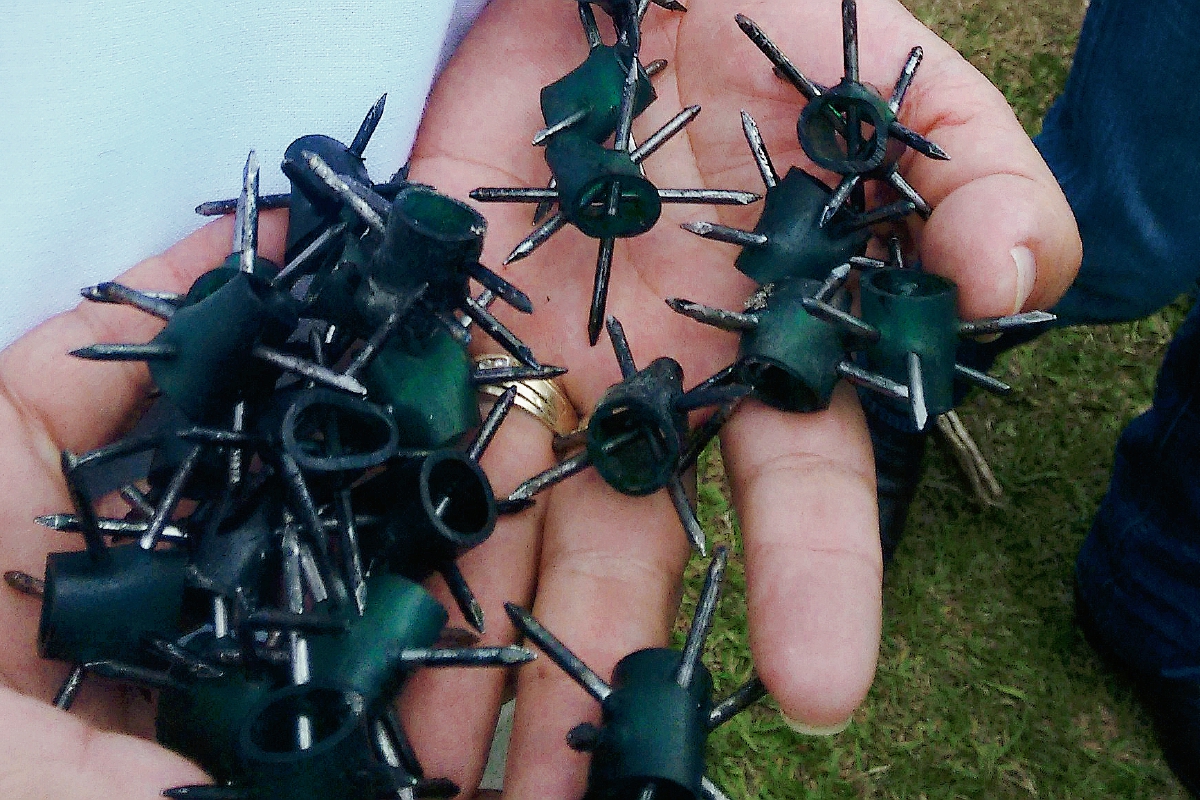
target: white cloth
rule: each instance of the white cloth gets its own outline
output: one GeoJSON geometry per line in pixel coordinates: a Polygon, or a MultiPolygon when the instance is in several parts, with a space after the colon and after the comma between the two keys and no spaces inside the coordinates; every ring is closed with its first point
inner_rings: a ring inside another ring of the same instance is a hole
{"type": "Polygon", "coordinates": [[[288,184],[277,165],[287,145],[302,134],[323,133],[348,143],[368,109],[381,94],[388,93],[386,112],[365,155],[374,179],[383,180],[406,161],[432,79],[487,0],[256,0],[237,4],[214,0],[116,0],[88,3],[77,0],[42,0],[9,4],[0,17],[0,140],[3,154],[0,199],[0,347],[7,344],[40,321],[77,303],[79,288],[107,279],[142,259],[163,250],[204,223],[192,210],[201,201],[237,196],[246,154],[254,148],[262,165],[261,192],[286,192],[288,184]]]}

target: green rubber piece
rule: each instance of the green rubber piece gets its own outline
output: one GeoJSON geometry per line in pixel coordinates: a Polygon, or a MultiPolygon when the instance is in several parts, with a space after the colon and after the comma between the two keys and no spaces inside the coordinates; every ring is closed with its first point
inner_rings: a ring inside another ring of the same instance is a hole
{"type": "Polygon", "coordinates": [[[310,683],[273,691],[251,712],[250,722],[242,728],[238,742],[238,751],[250,800],[377,800],[384,788],[378,776],[380,764],[373,757],[374,747],[362,698],[338,687],[310,683]],[[297,743],[297,720],[306,716],[312,727],[312,746],[302,750],[297,743]]]}
{"type": "Polygon", "coordinates": [[[798,119],[797,132],[803,150],[815,164],[838,174],[877,177],[893,167],[904,150],[903,144],[891,138],[887,133],[896,116],[886,101],[870,87],[857,82],[844,80],[807,104],[798,119]],[[836,117],[846,120],[855,114],[859,117],[862,136],[858,145],[852,153],[834,121],[836,117]]]}
{"type": "Polygon", "coordinates": [[[374,403],[390,407],[398,427],[400,447],[433,448],[447,446],[481,423],[476,389],[471,381],[472,365],[465,349],[444,330],[435,329],[424,339],[395,337],[380,350],[363,373],[362,378],[374,403]]]}
{"type": "Polygon", "coordinates": [[[414,292],[423,284],[428,284],[423,299],[426,304],[441,309],[457,308],[468,292],[466,265],[479,261],[487,225],[483,216],[466,204],[423,185],[411,184],[401,191],[394,201],[387,219],[383,242],[376,251],[368,268],[368,274],[386,288],[401,294],[414,292]]]}
{"type": "Polygon", "coordinates": [[[627,152],[608,149],[582,136],[564,133],[553,138],[546,147],[545,157],[556,180],[561,212],[565,219],[591,238],[622,238],[635,236],[650,230],[661,216],[662,205],[657,188],[641,174],[639,166],[634,163],[627,152]],[[607,202],[614,185],[619,187],[619,197],[614,215],[607,214],[607,202]]]}
{"type": "MultiPolygon", "coordinates": [[[[284,171],[291,183],[286,256],[289,261],[296,256],[316,238],[325,227],[335,221],[342,209],[342,201],[339,196],[305,166],[301,155],[305,150],[320,155],[335,173],[353,178],[363,185],[371,186],[372,182],[362,159],[352,154],[344,144],[328,136],[316,134],[301,137],[290,144],[285,152],[284,171]]],[[[354,223],[356,227],[361,225],[356,216],[354,223]]]]}
{"type": "Polygon", "coordinates": [[[219,782],[235,780],[241,775],[237,752],[238,738],[242,729],[250,722],[252,713],[272,689],[272,683],[264,679],[253,679],[234,669],[221,678],[197,680],[185,690],[169,687],[159,691],[156,718],[156,739],[160,744],[193,761],[219,782]]]}
{"type": "Polygon", "coordinates": [[[958,343],[957,288],[953,282],[935,275],[910,269],[885,269],[866,275],[861,282],[861,314],[863,321],[877,328],[881,334],[880,340],[865,350],[868,368],[908,386],[907,353],[914,352],[920,357],[926,406],[931,417],[942,414],[954,408],[954,363],[958,343]]]}
{"type": "Polygon", "coordinates": [[[347,633],[308,636],[311,673],[314,681],[354,691],[363,698],[369,713],[375,713],[395,698],[409,673],[397,664],[396,657],[403,648],[427,648],[437,641],[448,618],[445,608],[420,585],[400,576],[382,571],[368,580],[366,612],[363,616],[352,616],[347,633]]]}
{"type": "MultiPolygon", "coordinates": [[[[235,253],[228,256],[222,265],[200,275],[193,283],[186,294],[181,305],[188,306],[207,298],[240,272],[240,255],[235,253]]],[[[254,275],[265,282],[269,282],[280,269],[275,263],[260,256],[255,258],[254,275]]]]}
{"type": "Polygon", "coordinates": [[[151,343],[171,346],[176,352],[175,358],[149,361],[149,370],[154,383],[189,420],[201,421],[225,414],[236,403],[246,386],[268,381],[273,386],[276,373],[251,356],[252,348],[261,341],[276,342],[286,339],[297,323],[296,310],[290,300],[243,273],[238,273],[206,298],[178,310],[151,343]]]}
{"type": "Polygon", "coordinates": [[[675,403],[682,395],[682,368],[672,358],[659,358],[631,377],[609,388],[597,404],[587,428],[587,450],[592,464],[607,483],[621,493],[633,496],[646,495],[663,488],[676,471],[683,440],[687,432],[687,417],[675,408],[675,403]]]}
{"type": "Polygon", "coordinates": [[[356,294],[362,284],[367,257],[363,252],[360,240],[348,238],[333,266],[315,273],[305,298],[305,315],[327,320],[342,328],[354,331],[368,338],[374,327],[369,320],[365,319],[356,302],[356,294]]]}
{"type": "Polygon", "coordinates": [[[827,408],[838,380],[837,365],[849,357],[844,337],[834,326],[809,314],[802,305],[802,300],[815,294],[822,284],[814,280],[799,279],[772,285],[764,308],[753,312],[760,322],[754,330],[743,333],[740,343],[738,369],[740,381],[752,387],[754,396],[766,405],[785,411],[810,412],[827,408]]]}
{"type": "Polygon", "coordinates": [[[760,247],[745,247],[735,261],[735,267],[761,285],[796,278],[824,280],[831,270],[864,251],[871,234],[867,229],[844,231],[838,225],[840,214],[824,228],[817,226],[822,210],[832,192],[824,183],[799,168],[792,167],[776,185],[766,191],[762,214],[753,232],[767,236],[769,243],[760,247]]]}
{"type": "Polygon", "coordinates": [[[354,496],[354,508],[383,516],[387,522],[371,531],[364,531],[360,540],[367,558],[386,561],[396,573],[419,582],[440,568],[487,540],[494,530],[497,517],[497,505],[490,483],[477,462],[455,449],[442,449],[418,460],[403,461],[358,487],[354,496]]]}
{"type": "MultiPolygon", "coordinates": [[[[581,111],[587,111],[587,116],[567,130],[601,145],[614,134],[617,125],[620,106],[631,59],[629,47],[602,45],[592,49],[584,62],[561,78],[543,88],[540,95],[541,109],[547,128],[552,126],[581,111]]],[[[656,97],[649,78],[640,66],[634,97],[634,116],[640,114],[656,97]]]]}
{"type": "Polygon", "coordinates": [[[705,766],[705,744],[708,733],[708,717],[712,707],[712,678],[703,665],[698,665],[690,684],[685,688],[676,684],[675,675],[682,653],[662,647],[637,651],[623,658],[614,669],[611,693],[602,705],[602,725],[599,743],[592,756],[586,800],[628,800],[638,797],[648,782],[655,781],[659,798],[681,800],[701,797],[701,784],[705,766]]]}
{"type": "Polygon", "coordinates": [[[114,660],[136,665],[145,665],[145,637],[156,636],[172,640],[181,636],[180,619],[186,577],[187,553],[178,549],[144,551],[137,543],[108,548],[105,555],[94,559],[86,551],[53,553],[47,556],[44,596],[38,634],[39,653],[42,657],[80,664],[103,660],[114,660]]]}

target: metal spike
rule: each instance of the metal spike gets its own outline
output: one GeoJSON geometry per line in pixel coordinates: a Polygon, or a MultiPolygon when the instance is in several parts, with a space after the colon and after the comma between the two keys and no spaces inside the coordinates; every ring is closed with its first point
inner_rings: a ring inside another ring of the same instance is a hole
{"type": "Polygon", "coordinates": [[[906,268],[900,240],[898,236],[892,235],[889,239],[887,244],[889,252],[889,263],[894,267],[900,269],[906,268]]]}
{"type": "Polygon", "coordinates": [[[939,146],[918,133],[894,120],[889,126],[888,133],[892,136],[923,155],[936,160],[950,160],[950,156],[939,146]]]}
{"type": "Polygon", "coordinates": [[[842,22],[844,69],[844,76],[847,81],[859,82],[858,34],[858,26],[856,8],[856,0],[842,0],[842,22]]]}
{"type": "Polygon", "coordinates": [[[888,102],[889,107],[893,113],[898,112],[923,57],[923,49],[919,46],[914,46],[910,52],[899,76],[894,86],[893,92],[888,102]]]}
{"type": "Polygon", "coordinates": [[[653,0],[653,3],[667,10],[681,12],[687,12],[687,7],[678,0],[653,0]]]}
{"type": "Polygon", "coordinates": [[[463,297],[462,310],[478,324],[480,328],[503,348],[527,366],[536,368],[540,366],[531,349],[514,334],[487,309],[475,302],[474,298],[463,297]]]}
{"type": "Polygon", "coordinates": [[[328,592],[325,583],[310,546],[302,542],[300,546],[302,575],[314,603],[320,604],[328,599],[328,592]]]}
{"type": "Polygon", "coordinates": [[[534,661],[536,653],[523,647],[515,646],[498,647],[438,648],[403,648],[398,655],[398,660],[404,668],[431,667],[499,667],[516,666],[534,661]]]}
{"type": "Polygon", "coordinates": [[[960,322],[958,332],[960,336],[978,336],[999,334],[1003,332],[1028,326],[1050,323],[1057,319],[1056,315],[1044,311],[1036,310],[1034,311],[999,317],[960,322]]]}
{"type": "MultiPolygon", "coordinates": [[[[635,104],[637,81],[640,69],[640,65],[636,51],[636,44],[632,43],[635,51],[630,62],[622,92],[614,138],[614,150],[621,152],[629,150],[629,138],[635,111],[635,104]]],[[[635,37],[638,32],[634,31],[635,37]]]]}
{"type": "MultiPolygon", "coordinates": [[[[244,614],[241,619],[241,624],[254,630],[282,631],[323,634],[331,634],[344,633],[348,627],[348,623],[343,617],[320,612],[297,612],[272,608],[260,608],[248,614],[244,614]]],[[[305,571],[303,564],[304,555],[300,555],[299,568],[301,576],[301,596],[303,596],[303,579],[305,571]]],[[[322,602],[314,597],[314,602],[322,602]]],[[[303,544],[299,552],[303,553],[303,544]]]]}
{"type": "Polygon", "coordinates": [[[823,208],[818,221],[818,227],[825,227],[845,204],[854,190],[858,186],[862,175],[850,175],[843,178],[837,187],[827,200],[823,208]]]}
{"type": "Polygon", "coordinates": [[[665,59],[657,59],[652,61],[644,66],[644,71],[648,77],[652,78],[664,70],[668,65],[668,61],[665,59]]]}
{"type": "Polygon", "coordinates": [[[443,311],[434,311],[433,316],[437,321],[455,341],[465,348],[471,344],[472,339],[472,335],[467,326],[463,325],[456,316],[451,313],[443,311]]]}
{"type": "Polygon", "coordinates": [[[743,247],[762,247],[768,244],[769,238],[765,235],[706,221],[694,221],[680,224],[683,229],[707,239],[728,243],[743,247]]]}
{"type": "MultiPolygon", "coordinates": [[[[193,211],[197,214],[203,216],[222,216],[236,213],[238,198],[230,198],[214,201],[207,201],[198,205],[193,211]]],[[[290,193],[279,193],[281,194],[259,195],[258,206],[260,210],[290,208],[290,193]]]]}
{"type": "Polygon", "coordinates": [[[97,302],[116,303],[129,305],[164,320],[169,320],[177,309],[174,303],[156,296],[136,290],[115,282],[105,282],[81,290],[81,294],[84,298],[97,302]]]}
{"type": "Polygon", "coordinates": [[[911,418],[918,431],[923,431],[928,424],[929,416],[924,393],[924,383],[920,356],[914,352],[909,352],[906,357],[908,377],[909,401],[911,418]]]}
{"type": "Polygon", "coordinates": [[[335,573],[322,520],[301,469],[293,457],[285,451],[280,451],[277,455],[281,473],[287,488],[291,505],[300,512],[304,528],[307,534],[325,584],[329,587],[335,604],[339,605],[349,598],[346,589],[335,573]]]}
{"type": "Polygon", "coordinates": [[[73,666],[58,690],[52,702],[56,708],[64,710],[70,709],[86,676],[86,670],[84,666],[78,664],[73,666]]]}
{"type": "Polygon", "coordinates": [[[172,800],[249,800],[250,794],[250,789],[216,785],[186,785],[167,789],[162,792],[163,796],[172,800]]]}
{"type": "Polygon", "coordinates": [[[506,499],[510,502],[527,500],[542,491],[574,475],[591,465],[589,454],[585,450],[573,456],[528,479],[515,489],[506,499]]]}
{"type": "Polygon", "coordinates": [[[588,116],[589,109],[585,108],[577,111],[569,115],[553,125],[540,129],[534,136],[532,140],[532,146],[541,146],[554,135],[570,128],[582,121],[588,116]]]}
{"type": "Polygon", "coordinates": [[[385,92],[375,103],[364,118],[353,140],[347,149],[355,157],[361,158],[375,131],[382,117],[387,97],[385,92]]]}
{"type": "Polygon", "coordinates": [[[705,775],[701,780],[701,794],[705,800],[730,800],[726,793],[715,784],[705,775]]]}
{"type": "Polygon", "coordinates": [[[275,287],[281,286],[285,280],[301,269],[309,259],[329,242],[346,231],[349,226],[344,222],[340,222],[326,229],[283,268],[271,281],[271,285],[275,287]]]}
{"type": "Polygon", "coordinates": [[[9,570],[4,573],[4,581],[12,589],[24,595],[40,598],[44,597],[45,582],[25,572],[17,570],[9,570]]]}
{"type": "Polygon", "coordinates": [[[508,498],[497,501],[497,511],[498,515],[507,515],[520,513],[535,505],[535,501],[531,499],[509,499],[508,498]]]}
{"type": "Polygon", "coordinates": [[[870,389],[896,400],[909,400],[909,394],[908,387],[884,376],[861,368],[849,361],[844,361],[839,363],[837,370],[840,376],[855,385],[870,389]]]}
{"type": "Polygon", "coordinates": [[[153,516],[154,511],[154,507],[142,491],[135,486],[130,485],[122,488],[119,492],[121,498],[127,502],[132,510],[137,512],[147,519],[153,516]]]}
{"type": "Polygon", "coordinates": [[[932,209],[928,204],[904,178],[894,169],[887,177],[887,181],[902,195],[913,202],[915,212],[925,220],[932,214],[932,209]]]}
{"type": "Polygon", "coordinates": [[[723,330],[737,332],[746,332],[754,330],[757,326],[759,321],[755,315],[735,312],[713,307],[681,298],[667,298],[666,303],[675,312],[700,322],[723,330]]]}
{"type": "Polygon", "coordinates": [[[481,634],[485,632],[485,617],[483,609],[456,563],[448,560],[439,567],[439,571],[442,575],[450,593],[463,616],[471,627],[481,634]]]}
{"type": "Polygon", "coordinates": [[[636,17],[639,25],[643,22],[646,13],[651,3],[651,0],[638,0],[638,4],[636,13],[636,17]]]}
{"type": "Polygon", "coordinates": [[[392,751],[391,755],[395,760],[386,756],[388,763],[393,766],[402,766],[414,777],[420,780],[425,779],[425,774],[418,757],[407,736],[399,720],[394,707],[390,704],[386,704],[384,711],[375,724],[377,735],[387,739],[392,751]]]}
{"type": "Polygon", "coordinates": [[[150,643],[150,648],[154,653],[175,666],[183,669],[191,676],[202,679],[213,679],[223,677],[226,673],[214,665],[198,657],[179,645],[165,638],[156,636],[150,643]]]}
{"type": "MultiPolygon", "coordinates": [[[[528,295],[496,273],[478,262],[469,262],[466,266],[467,274],[495,296],[522,313],[529,314],[533,312],[533,305],[528,295]]],[[[486,308],[485,304],[479,304],[486,308]]]]}
{"type": "Polygon", "coordinates": [[[854,215],[838,227],[842,231],[858,230],[882,223],[897,221],[917,210],[915,205],[910,199],[902,199],[886,205],[877,207],[864,213],[854,215]]]}
{"type": "Polygon", "coordinates": [[[514,603],[506,602],[505,608],[515,627],[531,640],[557,665],[598,701],[603,703],[612,691],[609,685],[604,681],[528,612],[514,603]]]}
{"type": "Polygon", "coordinates": [[[549,201],[556,201],[560,198],[556,189],[548,188],[516,187],[480,187],[471,191],[469,196],[473,199],[480,202],[515,203],[527,203],[549,201]]]}
{"type": "Polygon", "coordinates": [[[514,385],[509,387],[500,395],[487,415],[467,449],[466,454],[469,459],[478,462],[489,445],[502,423],[514,404],[518,393],[518,387],[514,385]]]}
{"type": "Polygon", "coordinates": [[[635,164],[639,164],[659,149],[668,141],[682,130],[700,113],[701,108],[698,104],[685,107],[670,120],[638,146],[631,151],[630,158],[635,164]]]}
{"type": "MultiPolygon", "coordinates": [[[[142,537],[149,525],[149,521],[132,521],[123,519],[97,518],[96,523],[101,533],[117,538],[122,537],[142,537]]],[[[35,523],[56,531],[63,532],[80,533],[84,531],[84,525],[79,516],[74,514],[54,514],[35,517],[35,523]]],[[[182,542],[187,540],[187,536],[177,527],[168,525],[160,536],[162,540],[182,542]]]]}
{"type": "Polygon", "coordinates": [[[100,343],[70,351],[70,355],[87,360],[102,361],[136,361],[169,360],[175,358],[177,354],[176,348],[169,344],[152,342],[142,344],[124,343],[118,344],[100,343]]]}
{"type": "MultiPolygon", "coordinates": [[[[287,612],[295,616],[304,616],[305,607],[300,562],[300,548],[296,528],[291,524],[284,524],[281,541],[282,580],[287,612]]],[[[307,640],[295,629],[288,631],[290,657],[290,672],[291,684],[297,686],[307,684],[311,678],[307,640]]],[[[301,713],[296,720],[296,743],[300,750],[311,749],[313,738],[312,719],[301,713]]]]}
{"type": "Polygon", "coordinates": [[[656,794],[655,783],[648,783],[643,789],[637,800],[654,800],[656,794]]]}
{"type": "Polygon", "coordinates": [[[848,263],[852,268],[862,270],[872,271],[889,267],[890,265],[886,262],[864,256],[851,256],[848,263]]]}
{"type": "Polygon", "coordinates": [[[709,189],[659,189],[658,194],[662,203],[705,203],[717,205],[747,205],[762,199],[761,195],[750,192],[735,190],[709,189]]]}
{"type": "Polygon", "coordinates": [[[256,258],[258,227],[258,201],[259,167],[255,151],[251,149],[245,164],[243,174],[243,187],[238,209],[234,237],[234,251],[240,255],[239,267],[241,272],[253,274],[256,258]]]}
{"type": "Polygon", "coordinates": [[[706,553],[706,537],[680,479],[677,475],[669,479],[666,485],[666,489],[693,550],[703,557],[706,553]]]}
{"type": "Polygon", "coordinates": [[[809,101],[823,95],[824,89],[803,75],[753,21],[739,13],[735,18],[738,25],[748,38],[756,45],[778,70],[782,77],[794,86],[809,101]]]}
{"type": "Polygon", "coordinates": [[[589,343],[593,346],[597,343],[602,323],[605,313],[615,241],[613,237],[605,237],[600,240],[592,294],[589,311],[588,332],[589,343]]]}
{"type": "MultiPolygon", "coordinates": [[[[360,350],[356,353],[353,360],[341,374],[355,378],[365,369],[377,353],[394,333],[402,320],[409,310],[410,304],[406,304],[404,308],[394,310],[388,317],[371,335],[360,350]]],[[[428,286],[424,283],[423,288],[428,286]]]]}
{"type": "Polygon", "coordinates": [[[728,549],[724,546],[718,546],[715,551],[714,556],[710,564],[684,648],[681,660],[676,673],[676,683],[682,688],[688,688],[702,657],[705,640],[712,627],[724,572],[728,556],[728,549]]]}
{"type": "Polygon", "coordinates": [[[768,190],[775,187],[778,183],[778,175],[774,168],[757,124],[751,115],[743,109],[741,115],[743,131],[765,186],[768,190]]]}
{"type": "Polygon", "coordinates": [[[708,725],[710,731],[714,730],[768,694],[765,686],[757,675],[754,675],[725,700],[715,706],[709,714],[708,725]]]}
{"type": "Polygon", "coordinates": [[[590,3],[581,2],[578,9],[581,23],[590,49],[594,49],[601,46],[603,43],[594,13],[590,3]]]}
{"type": "Polygon", "coordinates": [[[145,531],[139,541],[139,546],[145,550],[154,550],[159,538],[167,526],[178,504],[182,499],[185,486],[197,464],[203,449],[201,445],[193,445],[172,476],[145,531]]]}
{"type": "Polygon", "coordinates": [[[690,434],[681,454],[678,468],[678,472],[684,472],[694,466],[700,455],[708,444],[718,434],[720,429],[728,420],[736,409],[736,403],[721,407],[690,434]]]}
{"type": "Polygon", "coordinates": [[[218,446],[243,446],[253,443],[253,438],[248,434],[234,430],[225,430],[200,426],[195,426],[188,428],[182,429],[176,434],[181,440],[197,443],[211,444],[218,446]]]}
{"type": "Polygon", "coordinates": [[[79,461],[75,455],[69,451],[64,450],[60,455],[60,463],[70,498],[80,521],[87,551],[94,562],[107,558],[107,546],[100,531],[90,499],[76,480],[75,471],[79,461]]]}
{"type": "Polygon", "coordinates": [[[606,326],[614,353],[623,379],[627,379],[637,373],[637,367],[622,325],[614,315],[606,318],[606,326]]]}
{"type": "Polygon", "coordinates": [[[560,211],[547,218],[543,223],[532,231],[523,241],[518,244],[502,263],[506,265],[522,259],[530,255],[566,224],[566,220],[560,211]]]}
{"type": "Polygon", "coordinates": [[[473,386],[496,385],[515,381],[548,380],[566,374],[567,368],[545,365],[538,368],[522,367],[509,367],[477,368],[472,374],[471,379],[473,386]]]}
{"type": "Polygon", "coordinates": [[[847,263],[834,268],[829,274],[821,286],[813,296],[814,300],[824,303],[828,303],[846,283],[851,273],[851,265],[847,263]]]}
{"type": "Polygon", "coordinates": [[[1008,384],[985,373],[957,363],[954,366],[955,376],[971,383],[989,392],[1003,396],[1011,393],[1012,387],[1008,384]]]}
{"type": "Polygon", "coordinates": [[[877,342],[881,335],[878,329],[864,322],[851,314],[826,303],[810,298],[802,298],[802,304],[805,310],[813,316],[837,327],[849,334],[869,342],[877,342]]]}
{"type": "Polygon", "coordinates": [[[288,371],[296,373],[310,380],[338,390],[365,397],[367,389],[352,376],[342,375],[308,360],[279,351],[261,344],[255,346],[252,351],[253,356],[288,371]]]}
{"type": "Polygon", "coordinates": [[[343,177],[338,175],[320,156],[310,151],[302,151],[301,156],[307,165],[325,185],[335,192],[377,235],[384,234],[385,225],[384,221],[367,200],[360,196],[343,177]]]}
{"type": "Polygon", "coordinates": [[[367,592],[361,552],[357,531],[358,522],[353,511],[351,490],[345,489],[338,493],[335,499],[337,515],[340,522],[340,551],[350,593],[355,603],[356,610],[360,616],[364,614],[366,609],[367,592]]]}
{"type": "Polygon", "coordinates": [[[698,387],[684,394],[674,404],[675,410],[686,413],[710,406],[721,406],[736,402],[750,394],[753,390],[750,386],[735,383],[722,386],[704,387],[698,387]]]}

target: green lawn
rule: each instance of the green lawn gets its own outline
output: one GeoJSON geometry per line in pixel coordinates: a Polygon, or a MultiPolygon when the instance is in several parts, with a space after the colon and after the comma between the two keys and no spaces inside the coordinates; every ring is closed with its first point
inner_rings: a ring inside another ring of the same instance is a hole
{"type": "MultiPolygon", "coordinates": [[[[847,732],[827,739],[801,737],[786,727],[770,702],[755,708],[722,729],[711,739],[712,773],[734,798],[1027,798],[1185,798],[1161,759],[1148,722],[1125,688],[1106,673],[1072,624],[1071,582],[1074,557],[1105,488],[1116,438],[1125,424],[1149,404],[1157,365],[1186,308],[1182,303],[1151,319],[1128,325],[1057,332],[1010,356],[993,371],[1018,389],[1007,402],[976,395],[959,412],[993,466],[1007,494],[1001,508],[981,508],[948,457],[932,446],[917,503],[885,589],[885,624],[877,682],[847,732]]],[[[1085,5],[1079,0],[911,0],[908,5],[1001,87],[1031,134],[1063,83],[1085,5]]],[[[734,542],[734,554],[707,659],[722,694],[743,681],[750,671],[735,515],[726,502],[717,455],[703,465],[702,516],[712,539],[734,542]]],[[[689,618],[704,565],[693,563],[684,613],[689,618]]]]}

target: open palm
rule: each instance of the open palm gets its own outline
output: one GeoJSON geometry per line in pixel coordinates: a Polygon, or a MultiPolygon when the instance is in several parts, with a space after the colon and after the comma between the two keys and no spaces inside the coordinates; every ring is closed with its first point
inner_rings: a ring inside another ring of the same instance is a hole
{"type": "MultiPolygon", "coordinates": [[[[724,431],[722,444],[744,533],[752,648],[763,679],[789,717],[820,728],[846,720],[872,680],[879,633],[881,574],[870,447],[853,392],[842,386],[828,412],[789,416],[746,401],[724,431]]],[[[1050,305],[1078,268],[1079,244],[1068,209],[1052,178],[995,89],[892,0],[860,1],[863,80],[890,87],[910,47],[920,43],[927,55],[901,115],[904,123],[940,144],[954,159],[943,164],[905,155],[904,173],[936,210],[911,232],[926,268],[958,281],[965,319],[1050,305]],[[1022,247],[1032,255],[1034,274],[1017,268],[1022,247]]],[[[589,470],[540,495],[534,508],[503,521],[491,539],[461,561],[488,617],[487,644],[515,638],[501,607],[506,599],[523,604],[603,676],[631,650],[663,643],[674,619],[688,546],[669,501],[662,493],[638,499],[618,495],[589,470]]],[[[639,141],[689,104],[702,105],[700,117],[644,164],[658,187],[762,190],[758,171],[743,138],[738,110],[753,113],[779,171],[804,162],[794,134],[802,101],[734,25],[734,13],[750,15],[814,80],[833,84],[841,74],[838,2],[694,0],[685,15],[652,8],[643,27],[642,60],[669,60],[654,82],[658,98],[633,126],[639,141]]],[[[46,554],[79,544],[33,524],[34,517],[71,507],[58,467],[60,450],[87,451],[127,432],[151,389],[145,366],[85,363],[65,353],[97,341],[147,341],[158,324],[135,310],[92,306],[49,321],[0,355],[1,567],[41,575],[46,554]]],[[[587,53],[573,1],[495,0],[445,72],[432,96],[412,163],[412,177],[461,198],[477,186],[544,186],[549,174],[541,152],[527,143],[541,124],[537,91],[577,65],[587,53]]],[[[153,705],[142,693],[95,681],[86,685],[70,715],[47,706],[67,668],[36,657],[37,601],[0,591],[0,767],[0,796],[12,798],[156,797],[163,788],[202,781],[196,767],[141,738],[153,733],[153,705]]],[[[733,361],[737,339],[676,315],[662,301],[672,295],[736,310],[754,286],[732,267],[734,249],[681,232],[677,224],[701,218],[751,228],[758,209],[670,205],[652,232],[617,242],[608,310],[622,322],[639,365],[668,354],[682,363],[689,387],[733,361]]],[[[569,227],[505,274],[534,300],[535,314],[503,317],[544,362],[570,367],[565,383],[574,405],[585,413],[620,374],[607,338],[589,348],[586,331],[597,243],[569,227]]],[[[596,714],[595,703],[544,658],[522,670],[505,793],[513,798],[578,797],[587,759],[565,748],[564,732],[596,714]]],[[[494,671],[424,671],[410,684],[404,712],[427,773],[477,785],[504,678],[494,671]]],[[[133,287],[180,291],[228,254],[232,222],[226,218],[120,278],[133,287]]],[[[512,414],[484,461],[499,494],[553,463],[549,433],[528,415],[512,414]]],[[[532,228],[529,206],[491,206],[485,263],[495,266],[532,228]]],[[[261,252],[278,260],[282,255],[283,215],[263,216],[261,252]]]]}
{"type": "MultiPolygon", "coordinates": [[[[879,635],[881,574],[870,446],[853,391],[841,386],[828,412],[790,416],[750,401],[743,404],[721,437],[745,541],[751,644],[760,674],[787,715],[813,727],[842,723],[862,699],[873,675],[879,635]]],[[[1079,245],[1069,210],[1054,181],[998,92],[954,52],[891,0],[860,1],[862,80],[890,88],[913,44],[925,48],[925,60],[905,104],[902,121],[944,147],[954,160],[935,163],[908,152],[901,168],[936,211],[911,231],[926,268],[959,282],[963,318],[1005,314],[1054,302],[1078,268],[1079,245]],[[1012,251],[1023,246],[1033,254],[1037,274],[1019,275],[1012,251]]],[[[626,652],[664,642],[677,610],[679,576],[689,551],[666,493],[638,499],[621,496],[589,470],[538,496],[537,508],[503,522],[491,540],[464,560],[467,577],[481,586],[496,641],[514,636],[498,610],[503,598],[524,604],[603,677],[626,652]]],[[[805,162],[794,131],[803,100],[733,23],[736,12],[754,18],[812,79],[836,84],[842,69],[839,2],[797,3],[694,0],[685,15],[651,6],[642,29],[641,61],[665,58],[669,66],[653,79],[658,98],[634,123],[634,139],[641,142],[687,105],[700,104],[702,113],[680,134],[643,162],[648,177],[658,187],[762,190],[761,178],[743,136],[739,110],[753,114],[778,170],[805,162]]],[[[588,52],[573,2],[495,0],[435,87],[412,160],[412,176],[462,198],[477,186],[545,186],[550,174],[542,152],[528,143],[542,125],[538,91],[579,64],[588,52]]],[[[758,207],[666,205],[656,227],[642,236],[617,240],[607,310],[621,321],[639,366],[663,354],[680,361],[689,387],[733,361],[738,337],[673,314],[663,298],[676,296],[737,310],[755,286],[733,268],[734,247],[703,240],[679,229],[679,223],[701,219],[752,229],[758,207]]],[[[535,314],[504,317],[544,362],[568,366],[565,384],[574,406],[585,414],[621,375],[606,335],[592,348],[586,332],[598,243],[568,226],[505,273],[534,299],[535,314]]],[[[522,670],[504,793],[515,798],[578,796],[587,760],[565,747],[564,732],[598,713],[594,701],[544,659],[522,670]]],[[[502,685],[496,675],[423,675],[409,692],[408,718],[455,720],[414,734],[418,747],[468,786],[481,768],[477,746],[485,736],[502,685]]],[[[550,434],[525,415],[513,415],[488,471],[502,493],[551,463],[550,434]]],[[[495,266],[533,229],[529,205],[487,205],[489,228],[484,261],[495,266]]]]}

